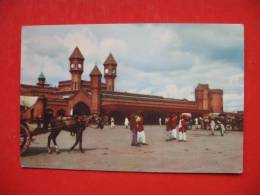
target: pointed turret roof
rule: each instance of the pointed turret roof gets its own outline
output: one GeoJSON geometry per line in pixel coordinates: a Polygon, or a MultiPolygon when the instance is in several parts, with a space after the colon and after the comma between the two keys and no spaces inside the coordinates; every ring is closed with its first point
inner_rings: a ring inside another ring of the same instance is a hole
{"type": "Polygon", "coordinates": [[[38,77],[38,80],[45,80],[46,79],[42,71],[38,77]]]}
{"type": "Polygon", "coordinates": [[[83,59],[84,61],[84,58],[81,52],[78,47],[77,45],[76,47],[70,56],[69,59],[83,59]]]}
{"type": "Polygon", "coordinates": [[[101,72],[100,71],[97,66],[96,64],[90,74],[90,76],[102,76],[101,72]]]}
{"type": "Polygon", "coordinates": [[[117,63],[112,54],[111,52],[105,61],[104,64],[104,65],[108,64],[117,65],[117,63]]]}

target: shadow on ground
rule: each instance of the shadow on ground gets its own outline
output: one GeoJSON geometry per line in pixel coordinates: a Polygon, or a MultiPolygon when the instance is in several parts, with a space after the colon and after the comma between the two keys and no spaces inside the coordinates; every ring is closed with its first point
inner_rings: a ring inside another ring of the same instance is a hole
{"type": "MultiPolygon", "coordinates": [[[[22,155],[23,157],[28,156],[33,156],[43,154],[47,154],[48,152],[47,147],[31,147],[22,155]]],[[[52,148],[52,152],[51,154],[55,153],[57,154],[65,152],[71,153],[76,152],[82,152],[78,149],[71,150],[69,149],[61,149],[60,148],[59,153],[56,153],[54,148],[52,148]]],[[[94,148],[89,148],[83,149],[83,152],[95,150],[108,150],[108,148],[106,147],[94,147],[96,148],[92,147],[94,148]]]]}

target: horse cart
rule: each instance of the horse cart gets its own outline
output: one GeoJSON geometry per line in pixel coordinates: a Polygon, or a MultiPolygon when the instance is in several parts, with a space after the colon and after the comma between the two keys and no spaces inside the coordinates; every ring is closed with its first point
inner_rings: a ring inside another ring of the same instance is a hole
{"type": "Polygon", "coordinates": [[[28,149],[29,148],[33,138],[36,134],[36,133],[40,134],[41,133],[47,133],[47,131],[43,129],[37,128],[35,119],[33,116],[33,110],[34,112],[33,106],[39,101],[39,97],[29,96],[20,96],[20,154],[24,154],[28,149]]]}
{"type": "Polygon", "coordinates": [[[46,99],[44,98],[28,96],[20,96],[20,110],[21,114],[20,123],[20,155],[24,154],[28,150],[33,139],[37,135],[49,133],[47,142],[48,148],[48,152],[51,153],[51,149],[50,145],[52,140],[55,147],[56,152],[59,152],[58,146],[56,142],[56,138],[62,130],[67,131],[71,133],[71,135],[75,135],[76,139],[75,143],[71,148],[71,150],[75,148],[75,146],[79,144],[80,150],[83,151],[82,146],[82,135],[84,130],[89,126],[102,129],[104,125],[102,120],[98,115],[80,116],[64,116],[62,115],[54,117],[54,115],[51,109],[46,109],[46,99]],[[35,116],[34,109],[36,104],[42,106],[42,110],[38,116],[35,116]]]}

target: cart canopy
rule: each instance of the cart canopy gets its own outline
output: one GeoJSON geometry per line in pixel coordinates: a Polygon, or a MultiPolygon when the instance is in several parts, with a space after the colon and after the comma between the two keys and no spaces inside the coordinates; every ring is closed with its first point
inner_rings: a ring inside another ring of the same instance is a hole
{"type": "Polygon", "coordinates": [[[39,98],[38,96],[20,96],[20,106],[31,107],[36,103],[39,98]]]}
{"type": "Polygon", "coordinates": [[[192,114],[190,113],[182,113],[181,116],[183,116],[187,118],[191,118],[192,116],[192,114]]]}

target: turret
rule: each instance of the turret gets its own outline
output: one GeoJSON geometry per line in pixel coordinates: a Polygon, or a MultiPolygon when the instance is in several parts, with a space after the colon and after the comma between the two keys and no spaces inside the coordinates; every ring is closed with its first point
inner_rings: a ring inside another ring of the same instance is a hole
{"type": "Polygon", "coordinates": [[[101,83],[101,79],[102,75],[100,71],[97,66],[96,64],[95,66],[91,72],[90,74],[91,80],[91,113],[100,113],[100,97],[101,83]]]}
{"type": "Polygon", "coordinates": [[[207,110],[210,112],[216,113],[220,113],[223,112],[223,90],[221,89],[210,89],[208,85],[209,84],[200,84],[196,87],[195,92],[195,99],[198,106],[198,109],[203,110],[207,110]]]}
{"type": "Polygon", "coordinates": [[[115,79],[117,75],[117,69],[116,71],[117,65],[117,63],[114,58],[112,54],[110,53],[106,60],[105,59],[104,66],[104,75],[106,82],[106,86],[108,91],[114,91],[115,87],[115,79]]]}
{"type": "Polygon", "coordinates": [[[197,103],[198,107],[198,109],[203,110],[208,110],[209,108],[209,88],[208,84],[198,84],[198,85],[195,90],[195,99],[197,103]]]}
{"type": "Polygon", "coordinates": [[[70,69],[72,85],[72,90],[79,90],[81,86],[81,76],[83,72],[83,68],[84,58],[80,51],[78,47],[76,47],[69,58],[70,62],[70,69]]]}
{"type": "Polygon", "coordinates": [[[38,83],[36,84],[42,88],[44,88],[45,84],[45,81],[46,79],[43,73],[41,72],[38,78],[38,83]]]}
{"type": "Polygon", "coordinates": [[[210,101],[209,103],[210,111],[215,113],[219,113],[223,112],[223,90],[221,89],[210,89],[209,93],[209,97],[210,101]]]}

